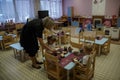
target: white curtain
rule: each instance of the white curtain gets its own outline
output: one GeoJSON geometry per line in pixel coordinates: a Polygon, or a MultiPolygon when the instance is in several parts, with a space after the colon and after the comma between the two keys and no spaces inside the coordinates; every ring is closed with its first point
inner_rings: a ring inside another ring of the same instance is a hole
{"type": "Polygon", "coordinates": [[[15,6],[16,9],[15,10],[17,14],[16,17],[17,22],[23,22],[21,21],[25,22],[27,19],[28,18],[33,18],[34,16],[34,7],[33,0],[15,0],[15,4],[16,8],[15,6]]]}
{"type": "Polygon", "coordinates": [[[58,18],[60,18],[62,15],[62,0],[40,0],[40,9],[43,10],[48,10],[49,12],[49,16],[55,19],[58,18]]]}
{"type": "Polygon", "coordinates": [[[29,18],[33,18],[34,16],[34,5],[33,0],[0,0],[0,22],[5,22],[12,19],[14,22],[26,22],[26,19],[29,18]]]}
{"type": "Polygon", "coordinates": [[[16,20],[15,19],[15,14],[14,9],[13,0],[0,0],[0,22],[4,22],[9,20],[10,19],[16,20]]]}

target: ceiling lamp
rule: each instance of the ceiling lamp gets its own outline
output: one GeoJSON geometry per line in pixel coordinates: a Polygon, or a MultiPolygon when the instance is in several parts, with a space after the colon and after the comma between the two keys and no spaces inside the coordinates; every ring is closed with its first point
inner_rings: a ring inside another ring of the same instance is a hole
{"type": "Polygon", "coordinates": [[[94,0],[94,4],[100,3],[104,1],[102,0],[94,0]]]}

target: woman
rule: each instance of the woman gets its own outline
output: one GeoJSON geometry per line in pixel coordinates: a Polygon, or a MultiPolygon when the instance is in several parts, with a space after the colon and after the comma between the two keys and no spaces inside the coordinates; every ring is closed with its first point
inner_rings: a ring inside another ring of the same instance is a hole
{"type": "Polygon", "coordinates": [[[38,62],[35,56],[39,48],[38,44],[38,40],[39,42],[42,46],[44,48],[51,51],[55,51],[49,47],[44,43],[42,38],[43,32],[43,31],[46,27],[48,30],[52,30],[54,23],[54,22],[50,17],[46,17],[42,19],[34,19],[25,24],[21,32],[20,39],[20,43],[22,47],[23,47],[27,54],[28,53],[30,57],[30,58],[32,61],[32,67],[38,69],[42,67],[37,64],[42,64],[42,62],[38,62]]]}

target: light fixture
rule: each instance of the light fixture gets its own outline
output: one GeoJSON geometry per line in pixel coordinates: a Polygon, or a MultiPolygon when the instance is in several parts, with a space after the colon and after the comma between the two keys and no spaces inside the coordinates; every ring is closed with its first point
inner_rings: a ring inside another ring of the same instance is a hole
{"type": "Polygon", "coordinates": [[[94,0],[94,4],[97,4],[97,0],[94,0]]]}
{"type": "Polygon", "coordinates": [[[102,0],[94,0],[94,4],[100,3],[104,1],[102,0]]]}

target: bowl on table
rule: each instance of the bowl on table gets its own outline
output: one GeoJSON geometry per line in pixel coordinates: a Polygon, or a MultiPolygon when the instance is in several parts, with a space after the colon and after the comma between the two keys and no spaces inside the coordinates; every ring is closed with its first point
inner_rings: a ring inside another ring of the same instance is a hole
{"type": "Polygon", "coordinates": [[[76,51],[75,51],[72,53],[76,55],[76,56],[80,55],[80,52],[76,51]]]}

